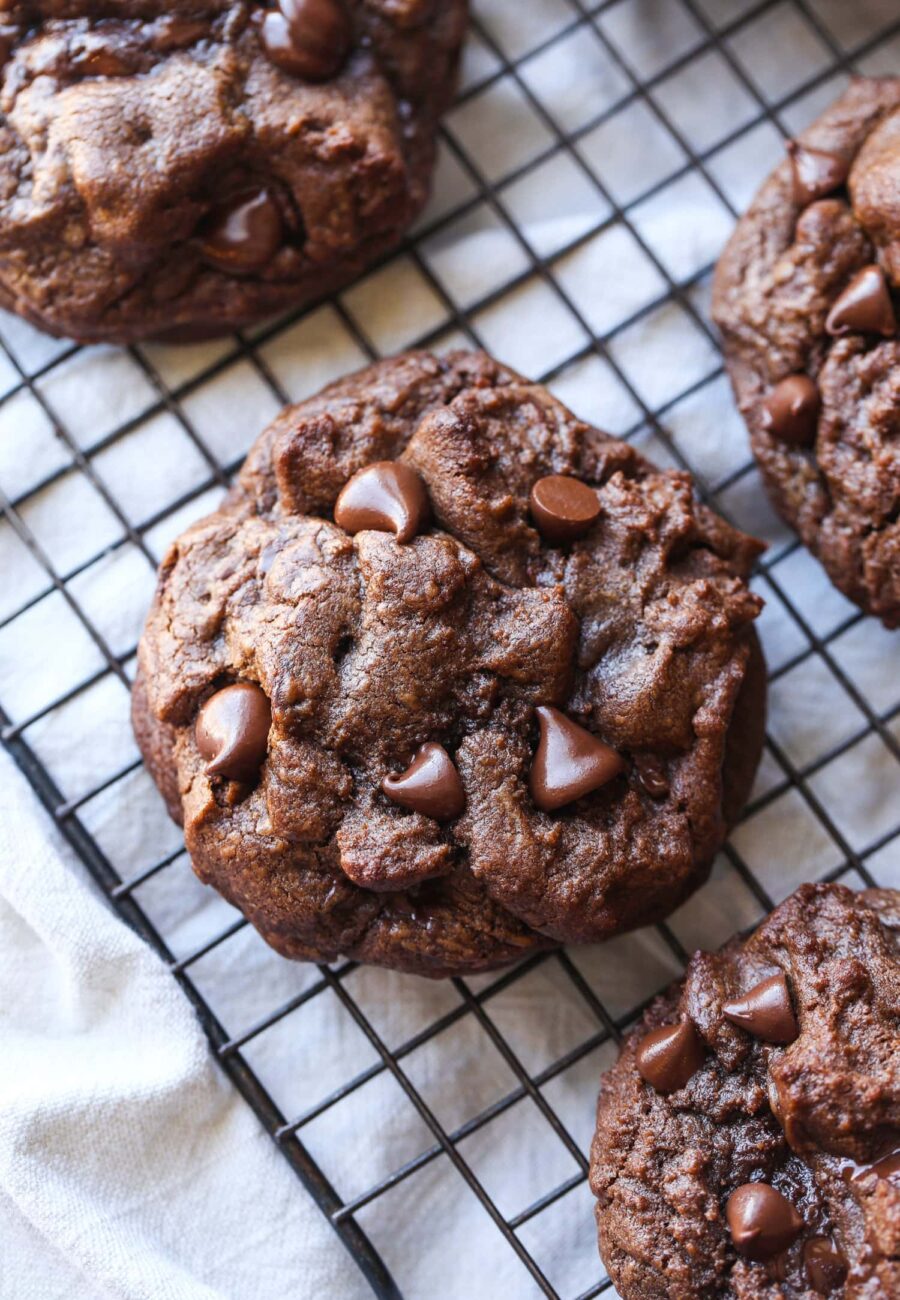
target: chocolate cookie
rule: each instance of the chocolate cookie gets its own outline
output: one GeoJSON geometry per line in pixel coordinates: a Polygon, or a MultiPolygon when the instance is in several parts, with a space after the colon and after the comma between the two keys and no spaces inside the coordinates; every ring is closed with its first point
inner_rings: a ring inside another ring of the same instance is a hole
{"type": "Polygon", "coordinates": [[[618,1062],[602,1081],[591,1163],[601,1254],[623,1300],[738,1300],[811,1300],[818,1295],[873,1300],[900,1295],[900,891],[856,893],[838,885],[805,885],[776,909],[748,940],[735,939],[716,953],[696,952],[682,982],[655,1001],[624,1045],[618,1062]]]}
{"type": "Polygon", "coordinates": [[[897,334],[897,291],[900,286],[900,79],[859,80],[798,140],[789,142],[787,159],[765,183],[731,239],[716,271],[713,305],[738,403],[749,427],[753,450],[776,508],[823,564],[838,589],[889,627],[900,625],[900,344],[897,334]]]}
{"type": "Polygon", "coordinates": [[[762,740],[765,680],[752,624],[761,604],[744,582],[759,546],[697,503],[688,474],[658,471],[629,447],[580,422],[549,394],[478,353],[437,358],[421,352],[380,363],[283,412],[259,438],[223,508],[186,532],[165,558],[140,652],[133,716],[141,749],[174,817],[183,821],[195,870],[242,910],[275,947],[288,956],[331,960],[339,954],[433,975],[487,968],[556,942],[596,940],[665,915],[701,882],[751,783],[762,740]]]}
{"type": "Polygon", "coordinates": [[[466,16],[467,0],[198,0],[190,5],[173,0],[14,0],[2,6],[0,130],[0,303],[48,331],[85,340],[125,341],[145,337],[193,338],[221,333],[333,291],[394,245],[425,203],[432,165],[437,117],[450,99],[466,16]]]}

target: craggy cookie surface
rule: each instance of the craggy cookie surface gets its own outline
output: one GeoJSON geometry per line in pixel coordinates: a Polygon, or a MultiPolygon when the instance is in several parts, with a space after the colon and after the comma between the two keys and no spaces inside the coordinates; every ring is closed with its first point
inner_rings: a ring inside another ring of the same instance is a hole
{"type": "Polygon", "coordinates": [[[716,272],[713,313],[723,333],[726,357],[737,397],[766,485],[778,510],[822,562],[833,582],[853,601],[891,626],[900,625],[900,354],[896,315],[900,282],[900,79],[856,80],[842,97],[789,148],[789,157],[770,177],[737,227],[716,272]]]}
{"type": "Polygon", "coordinates": [[[683,982],[655,1001],[602,1082],[590,1180],[596,1197],[601,1252],[622,1300],[687,1300],[727,1296],[740,1300],[808,1300],[827,1295],[855,1300],[883,1300],[900,1292],[900,892],[887,890],[855,894],[843,887],[805,885],[775,910],[748,941],[734,940],[716,953],[695,953],[683,982]]]}
{"type": "Polygon", "coordinates": [[[426,200],[437,117],[450,98],[466,14],[466,0],[220,0],[37,0],[2,4],[0,29],[0,302],[53,333],[117,341],[149,336],[192,337],[218,333],[319,296],[345,282],[398,240],[426,200]]]}
{"type": "Polygon", "coordinates": [[[761,748],[765,683],[752,624],[761,604],[744,582],[759,547],[696,502],[688,474],[657,471],[630,448],[577,420],[548,393],[477,353],[438,358],[420,352],[380,363],[283,412],[256,443],[224,508],[187,531],[165,558],[140,652],[133,716],[142,750],[174,816],[183,822],[195,869],[245,912],[272,945],[289,956],[329,959],[339,954],[435,975],[489,967],[556,941],[592,941],[665,915],[701,882],[749,788],[761,748]]]}

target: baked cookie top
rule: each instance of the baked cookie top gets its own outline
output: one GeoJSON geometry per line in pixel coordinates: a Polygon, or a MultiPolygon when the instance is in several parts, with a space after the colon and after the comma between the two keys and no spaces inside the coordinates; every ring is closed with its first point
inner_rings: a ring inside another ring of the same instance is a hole
{"type": "Polygon", "coordinates": [[[0,302],[49,330],[83,339],[125,340],[148,336],[190,337],[220,332],[331,291],[396,242],[425,201],[433,156],[436,119],[452,94],[467,0],[195,0],[26,0],[4,5],[0,30],[0,302]]]}
{"type": "Polygon", "coordinates": [[[657,470],[630,448],[578,420],[548,393],[480,354],[413,354],[375,365],[284,411],[257,441],[225,506],[186,532],[166,556],[139,655],[134,721],[150,768],[184,827],[195,868],[238,905],[275,946],[292,956],[350,956],[435,974],[492,965],[553,941],[595,940],[666,915],[700,882],[749,788],[762,741],[764,684],[752,623],[761,606],[745,580],[759,547],[697,502],[687,473],[657,470]]]}
{"type": "Polygon", "coordinates": [[[769,178],[738,225],[716,271],[713,304],[738,402],[749,428],[753,449],[775,504],[846,596],[890,626],[900,625],[900,344],[897,337],[897,291],[900,286],[900,79],[859,80],[788,148],[788,157],[769,178]]]}
{"type": "Polygon", "coordinates": [[[839,885],[805,885],[774,911],[750,938],[733,940],[716,953],[696,952],[682,982],[652,1004],[601,1085],[591,1169],[603,1259],[623,1300],[727,1297],[742,1300],[787,1300],[832,1295],[851,1300],[883,1300],[900,1290],[900,892],[874,890],[859,894],[839,885]]]}

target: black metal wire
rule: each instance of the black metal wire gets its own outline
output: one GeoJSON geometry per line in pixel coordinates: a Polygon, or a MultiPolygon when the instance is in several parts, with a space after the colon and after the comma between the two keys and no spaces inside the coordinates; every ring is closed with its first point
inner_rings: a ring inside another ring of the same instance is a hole
{"type": "MultiPolygon", "coordinates": [[[[214,487],[226,486],[239,461],[221,465],[186,412],[185,400],[237,361],[247,362],[280,405],[289,399],[260,349],[320,304],[247,337],[238,334],[222,356],[179,385],[168,386],[143,348],[127,350],[155,394],[149,405],[86,448],[77,445],[41,385],[79,351],[67,347],[29,373],[2,338],[0,348],[18,375],[0,405],[25,392],[39,404],[69,458],[12,500],[0,495],[2,515],[46,575],[45,587],[0,621],[3,630],[54,592],[64,601],[95,647],[103,666],[51,701],[16,721],[0,708],[0,738],[118,913],[160,954],[195,1009],[218,1060],[328,1219],[378,1296],[395,1297],[401,1293],[355,1216],[379,1198],[440,1157],[449,1160],[544,1295],[559,1295],[519,1235],[520,1228],[584,1183],[587,1157],[548,1100],[546,1086],[606,1043],[615,1042],[643,1006],[613,1017],[567,952],[537,954],[493,978],[477,993],[457,979],[458,1005],[394,1048],[385,1042],[346,985],[356,963],[319,967],[316,981],[231,1038],[190,975],[193,966],[248,925],[242,918],[176,959],[135,896],[146,883],[170,868],[185,869],[180,846],[122,880],[78,815],[83,806],[130,775],[139,764],[129,763],[72,799],[66,799],[27,739],[33,725],[111,673],[126,685],[135,647],[116,653],[69,589],[72,581],[104,557],[130,544],[155,568],[147,536],[158,524],[214,487]],[[304,1128],[379,1075],[392,1076],[433,1138],[417,1156],[350,1199],[344,1201],[301,1141],[304,1128]],[[373,1049],[376,1059],[300,1114],[285,1117],[250,1066],[243,1050],[294,1011],[328,992],[338,1000],[373,1049]],[[505,1217],[459,1149],[462,1142],[528,1098],[576,1165],[577,1170],[512,1216],[505,1217]],[[208,470],[199,483],[135,526],[95,469],[96,457],[162,412],[176,420],[208,470]],[[514,1077],[516,1085],[448,1133],[403,1067],[412,1053],[467,1017],[475,1021],[514,1077]],[[491,1016],[491,1002],[531,972],[552,962],[597,1023],[592,1034],[539,1071],[529,1072],[491,1016]],[[24,516],[30,501],[73,471],[84,474],[122,529],[114,544],[63,573],[58,572],[24,516]]],[[[899,18],[849,54],[839,46],[809,0],[761,0],[725,24],[715,26],[698,0],[672,0],[697,25],[698,41],[652,76],[641,79],[610,34],[603,18],[623,0],[568,0],[571,18],[517,58],[509,58],[475,12],[473,29],[496,63],[495,70],[459,96],[463,104],[505,80],[514,85],[550,135],[550,144],[494,184],[448,128],[442,139],[471,185],[471,195],[419,230],[402,248],[446,313],[442,322],[414,342],[429,347],[453,328],[480,347],[478,319],[505,296],[537,277],[562,302],[584,333],[585,342],[538,378],[550,383],[587,356],[601,357],[641,414],[626,438],[650,428],[674,460],[696,474],[704,467],[693,465],[667,431],[665,418],[676,405],[722,376],[721,364],[654,409],[648,405],[615,358],[615,339],[669,302],[676,303],[708,340],[716,339],[696,302],[695,290],[709,279],[710,266],[680,280],[672,276],[630,217],[635,208],[685,175],[700,175],[733,217],[738,214],[708,165],[718,153],[765,122],[787,136],[782,114],[837,73],[853,72],[857,61],[900,31],[899,18]],[[659,295],[603,334],[597,334],[553,274],[560,261],[617,224],[629,232],[666,286],[659,295]],[[578,149],[589,133],[633,103],[643,103],[684,153],[685,163],[627,203],[620,205],[578,149]],[[422,255],[422,244],[483,205],[503,227],[525,258],[523,270],[461,311],[422,255]],[[545,256],[534,251],[509,209],[508,187],[563,153],[603,199],[605,214],[592,228],[545,256]],[[598,42],[629,88],[574,130],[564,131],[530,88],[524,72],[529,61],[578,33],[598,42]],[[752,119],[705,150],[695,150],[654,93],[668,78],[709,51],[717,51],[757,106],[752,119]],[[783,98],[770,103],[732,50],[730,39],[780,5],[790,5],[816,34],[829,55],[827,66],[783,98]]],[[[838,849],[842,859],[828,879],[853,869],[868,883],[873,883],[865,860],[900,833],[900,823],[858,851],[852,847],[809,784],[816,774],[867,736],[876,735],[899,762],[900,746],[893,732],[900,705],[878,715],[829,649],[863,617],[854,612],[821,637],[791,600],[776,570],[796,541],[760,566],[761,576],[806,637],[806,646],[771,673],[773,681],[818,654],[862,715],[861,726],[814,761],[798,767],[770,735],[767,749],[783,774],[746,811],[755,816],[793,788],[838,849]]],[[[354,342],[371,359],[380,355],[344,299],[326,299],[354,342]]],[[[731,843],[725,855],[763,910],[773,904],[769,893],[731,843]]],[[[671,927],[660,925],[657,931],[677,963],[687,956],[671,927]]],[[[748,461],[717,486],[718,494],[732,488],[753,470],[748,461]]],[[[598,1268],[598,1281],[576,1300],[589,1300],[611,1287],[598,1268]]]]}

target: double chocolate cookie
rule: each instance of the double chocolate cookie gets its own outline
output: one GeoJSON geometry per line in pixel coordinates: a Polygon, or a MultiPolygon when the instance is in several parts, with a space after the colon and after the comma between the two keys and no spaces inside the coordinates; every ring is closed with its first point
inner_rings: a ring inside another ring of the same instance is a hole
{"type": "Polygon", "coordinates": [[[628,446],[582,423],[548,393],[480,354],[415,354],[380,363],[287,410],[260,436],[222,509],[188,530],[166,556],[139,655],[133,722],[145,759],[185,837],[197,873],[238,906],[276,949],[291,957],[330,960],[340,954],[435,976],[487,968],[558,942],[596,940],[664,916],[700,883],[748,792],[763,741],[764,672],[752,625],[761,605],[745,581],[759,547],[698,503],[688,474],[658,471],[628,446]]]}
{"type": "Polygon", "coordinates": [[[900,280],[900,79],[859,80],[798,140],[789,142],[787,159],[766,182],[737,228],[716,271],[713,306],[739,406],[748,424],[753,449],[774,504],[824,566],[835,585],[862,608],[892,627],[900,625],[900,342],[897,327],[900,280]]]}
{"type": "Polygon", "coordinates": [[[198,0],[190,5],[173,0],[11,0],[0,15],[0,303],[49,331],[85,340],[122,341],[151,336],[188,338],[220,333],[333,291],[397,242],[428,195],[437,118],[452,94],[467,0],[198,0]]]}
{"type": "Polygon", "coordinates": [[[807,1300],[830,1295],[852,1300],[882,1300],[900,1294],[900,892],[886,890],[855,894],[840,885],[804,885],[774,912],[747,941],[733,940],[717,953],[696,952],[682,982],[655,1001],[623,1047],[619,1061],[602,1081],[591,1163],[591,1185],[596,1196],[601,1254],[623,1300],[738,1300],[807,1300]]]}

